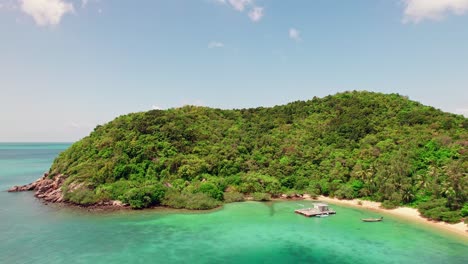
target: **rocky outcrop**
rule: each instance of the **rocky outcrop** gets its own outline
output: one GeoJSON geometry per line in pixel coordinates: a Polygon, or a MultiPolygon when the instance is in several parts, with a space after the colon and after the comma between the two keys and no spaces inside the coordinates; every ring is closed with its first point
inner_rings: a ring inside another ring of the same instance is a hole
{"type": "MultiPolygon", "coordinates": [[[[50,178],[48,173],[45,173],[43,176],[34,182],[26,185],[20,186],[15,186],[9,189],[8,192],[12,192],[35,191],[35,197],[36,197],[42,200],[46,203],[64,203],[70,205],[76,205],[64,200],[64,194],[61,188],[67,176],[60,174],[50,178]]],[[[129,208],[127,204],[122,203],[121,201],[115,200],[107,200],[105,201],[101,201],[95,204],[84,206],[78,205],[76,206],[82,207],[86,207],[90,210],[117,210],[129,208]]],[[[73,182],[67,186],[69,191],[73,191],[82,187],[84,183],[79,183],[73,182]]]]}
{"type": "Polygon", "coordinates": [[[108,201],[102,201],[96,204],[97,207],[105,207],[122,208],[127,207],[127,205],[118,200],[110,200],[108,201]]]}
{"type": "Polygon", "coordinates": [[[57,203],[63,201],[63,195],[61,187],[65,179],[65,176],[61,174],[50,178],[48,173],[45,173],[41,178],[32,183],[26,185],[20,186],[15,186],[9,189],[8,192],[35,191],[35,197],[42,199],[47,202],[57,203]]]}

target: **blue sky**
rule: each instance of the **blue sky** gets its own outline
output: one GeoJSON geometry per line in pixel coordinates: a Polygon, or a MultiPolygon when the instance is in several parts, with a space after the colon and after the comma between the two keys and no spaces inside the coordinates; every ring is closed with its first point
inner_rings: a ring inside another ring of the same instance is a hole
{"type": "Polygon", "coordinates": [[[468,115],[468,0],[197,0],[0,0],[0,123],[0,141],[74,141],[86,135],[98,124],[110,121],[118,115],[157,108],[162,109],[190,104],[224,108],[238,108],[275,105],[350,90],[366,90],[407,95],[412,99],[454,113],[468,115]]]}

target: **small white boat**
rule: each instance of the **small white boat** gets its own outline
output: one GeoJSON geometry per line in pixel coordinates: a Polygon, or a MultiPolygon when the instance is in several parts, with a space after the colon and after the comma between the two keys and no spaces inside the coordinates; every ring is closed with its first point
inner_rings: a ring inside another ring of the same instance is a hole
{"type": "Polygon", "coordinates": [[[381,222],[383,219],[383,217],[379,217],[381,218],[366,218],[360,219],[364,222],[381,222]]]}

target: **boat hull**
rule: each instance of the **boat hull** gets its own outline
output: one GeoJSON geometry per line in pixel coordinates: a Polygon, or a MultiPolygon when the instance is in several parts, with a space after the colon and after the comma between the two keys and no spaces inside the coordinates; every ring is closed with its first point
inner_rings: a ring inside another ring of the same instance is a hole
{"type": "Polygon", "coordinates": [[[383,217],[379,218],[375,218],[361,219],[361,221],[366,222],[381,222],[383,219],[383,217]]]}

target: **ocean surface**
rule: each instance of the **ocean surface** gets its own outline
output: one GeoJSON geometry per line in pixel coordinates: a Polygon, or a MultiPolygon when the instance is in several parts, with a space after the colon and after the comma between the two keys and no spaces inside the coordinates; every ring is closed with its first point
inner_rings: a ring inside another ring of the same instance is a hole
{"type": "Polygon", "coordinates": [[[336,215],[323,218],[307,218],[293,213],[294,209],[312,205],[307,201],[259,203],[253,202],[230,204],[219,210],[201,213],[195,213],[166,210],[124,211],[108,213],[90,213],[85,210],[46,205],[34,198],[33,193],[6,193],[8,187],[29,183],[40,177],[50,166],[57,154],[67,148],[69,144],[2,144],[0,151],[0,263],[221,263],[427,263],[442,263],[447,264],[468,263],[468,239],[386,215],[384,221],[379,223],[362,223],[359,218],[380,216],[373,212],[337,206],[331,206],[337,211],[336,215]]]}

